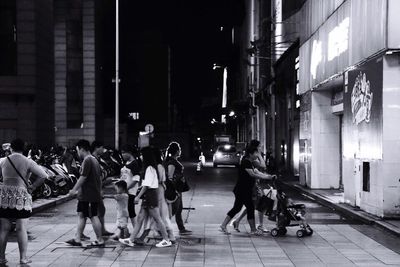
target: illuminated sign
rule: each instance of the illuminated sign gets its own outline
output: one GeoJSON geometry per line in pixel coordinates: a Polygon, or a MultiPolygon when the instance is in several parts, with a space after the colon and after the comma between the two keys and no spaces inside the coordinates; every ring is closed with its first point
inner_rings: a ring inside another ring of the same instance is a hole
{"type": "Polygon", "coordinates": [[[133,112],[129,113],[128,117],[129,117],[134,120],[139,120],[139,113],[137,112],[133,112]]]}
{"type": "Polygon", "coordinates": [[[322,60],[322,44],[320,41],[314,40],[313,42],[311,58],[311,67],[310,65],[311,70],[311,74],[314,80],[316,78],[317,70],[319,64],[322,60]]]}
{"type": "Polygon", "coordinates": [[[329,33],[328,42],[328,60],[330,61],[332,60],[344,52],[348,49],[349,33],[349,25],[350,21],[348,17],[347,17],[336,27],[329,33]]]}

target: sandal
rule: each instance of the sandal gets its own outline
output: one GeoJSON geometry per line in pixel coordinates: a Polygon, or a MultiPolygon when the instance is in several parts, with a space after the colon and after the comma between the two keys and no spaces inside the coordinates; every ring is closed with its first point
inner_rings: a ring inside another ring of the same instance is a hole
{"type": "Polygon", "coordinates": [[[135,242],[134,244],[130,239],[131,238],[121,239],[120,237],[119,242],[127,246],[133,247],[135,246],[135,242]]]}
{"type": "Polygon", "coordinates": [[[81,246],[82,246],[82,243],[81,242],[77,242],[75,239],[71,239],[65,242],[66,243],[72,246],[78,246],[76,247],[81,246]]]}
{"type": "Polygon", "coordinates": [[[32,263],[32,260],[31,260],[27,258],[26,259],[22,259],[20,260],[20,264],[27,264],[32,263]]]}
{"type": "Polygon", "coordinates": [[[100,242],[96,240],[96,241],[91,242],[89,246],[92,247],[105,247],[105,243],[104,240],[101,244],[100,242]]]}
{"type": "Polygon", "coordinates": [[[262,236],[263,235],[263,231],[257,230],[253,231],[252,232],[251,230],[250,235],[258,236],[262,236]]]}
{"type": "Polygon", "coordinates": [[[235,231],[240,232],[239,227],[239,222],[235,221],[232,223],[232,224],[234,228],[235,231]]]}
{"type": "Polygon", "coordinates": [[[221,226],[223,225],[220,225],[219,230],[221,232],[227,235],[228,235],[232,234],[226,229],[228,228],[221,226]]]}

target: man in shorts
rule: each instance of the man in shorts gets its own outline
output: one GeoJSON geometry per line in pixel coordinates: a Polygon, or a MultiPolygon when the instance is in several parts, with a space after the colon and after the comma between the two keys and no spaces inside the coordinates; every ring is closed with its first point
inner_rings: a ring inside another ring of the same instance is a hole
{"type": "MultiPolygon", "coordinates": [[[[103,197],[99,203],[99,205],[98,216],[101,223],[102,229],[102,235],[105,236],[110,236],[114,234],[110,232],[108,232],[105,228],[105,218],[104,220],[106,210],[103,199],[103,197]]],[[[93,141],[91,145],[92,156],[93,155],[100,163],[100,158],[101,156],[104,152],[104,147],[102,142],[98,141],[93,141]]]]}
{"type": "Polygon", "coordinates": [[[89,142],[86,140],[81,140],[76,144],[76,149],[80,158],[83,160],[81,167],[81,175],[76,184],[69,194],[78,196],[78,201],[77,210],[79,217],[75,238],[67,241],[67,243],[73,246],[82,246],[81,239],[82,234],[86,225],[87,218],[91,219],[92,226],[97,238],[98,239],[90,244],[93,246],[104,247],[104,239],[102,238],[101,225],[98,215],[98,206],[102,199],[101,188],[101,171],[99,163],[90,151],[91,147],[89,142]]]}

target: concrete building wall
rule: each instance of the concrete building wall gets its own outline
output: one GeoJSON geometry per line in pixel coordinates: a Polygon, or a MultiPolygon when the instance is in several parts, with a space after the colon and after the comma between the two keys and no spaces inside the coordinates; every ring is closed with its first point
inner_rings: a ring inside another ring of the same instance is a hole
{"type": "Polygon", "coordinates": [[[49,0],[41,1],[18,0],[16,3],[16,23],[17,45],[17,74],[10,76],[0,76],[0,106],[2,110],[0,117],[0,142],[8,142],[14,138],[19,137],[30,143],[35,143],[41,145],[47,145],[54,142],[54,124],[52,103],[53,89],[52,56],[53,43],[51,42],[53,31],[53,19],[52,14],[53,2],[49,0]]]}
{"type": "Polygon", "coordinates": [[[94,0],[81,0],[82,24],[82,45],[83,51],[82,55],[83,69],[83,122],[81,128],[68,128],[67,117],[67,72],[68,68],[67,61],[67,28],[68,0],[55,0],[55,32],[54,39],[55,49],[54,54],[55,60],[54,64],[55,72],[55,106],[56,136],[56,143],[64,145],[72,145],[78,140],[83,138],[92,141],[96,138],[96,63],[95,59],[96,51],[96,44],[95,23],[96,19],[95,4],[94,0]]]}
{"type": "Polygon", "coordinates": [[[382,167],[377,174],[377,178],[382,181],[383,187],[381,190],[383,195],[383,202],[379,202],[379,206],[383,206],[383,216],[387,217],[400,216],[400,164],[400,134],[399,136],[400,126],[400,72],[399,55],[396,54],[384,56],[383,67],[383,162],[382,167]]]}
{"type": "Polygon", "coordinates": [[[340,123],[339,119],[336,115],[332,114],[331,102],[332,94],[331,90],[326,91],[312,92],[311,107],[311,140],[312,150],[311,179],[308,185],[312,188],[319,188],[324,189],[335,188],[339,188],[340,166],[340,123]]]}

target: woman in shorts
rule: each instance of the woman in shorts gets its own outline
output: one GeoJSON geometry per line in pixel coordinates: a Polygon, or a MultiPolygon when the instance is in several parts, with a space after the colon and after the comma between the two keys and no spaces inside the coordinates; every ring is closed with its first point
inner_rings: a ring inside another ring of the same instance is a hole
{"type": "Polygon", "coordinates": [[[137,222],[130,237],[126,239],[120,239],[119,241],[123,244],[130,246],[135,246],[134,242],[140,230],[147,215],[153,218],[157,225],[157,227],[161,233],[163,240],[156,245],[156,247],[168,247],[172,245],[171,241],[169,240],[165,225],[160,215],[160,211],[158,205],[159,202],[157,188],[159,187],[159,183],[157,171],[157,163],[154,156],[153,149],[149,147],[142,148],[143,166],[145,171],[145,175],[142,184],[142,188],[137,196],[136,195],[135,203],[138,203],[141,198],[143,197],[141,208],[137,220],[137,222]]]}

